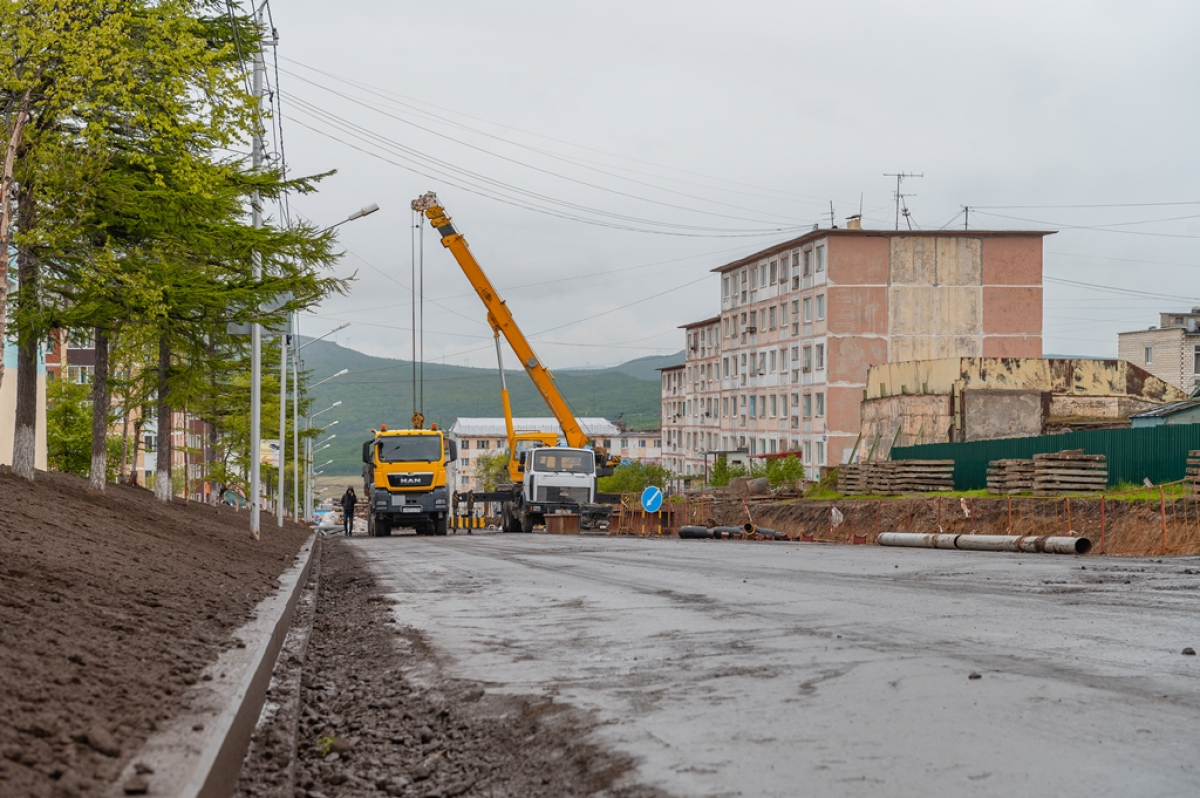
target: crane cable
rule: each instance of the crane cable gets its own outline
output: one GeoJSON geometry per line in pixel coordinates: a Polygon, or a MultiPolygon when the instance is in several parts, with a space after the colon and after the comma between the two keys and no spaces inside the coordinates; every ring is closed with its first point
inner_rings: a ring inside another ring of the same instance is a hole
{"type": "Polygon", "coordinates": [[[420,220],[414,211],[410,211],[410,265],[411,273],[410,282],[411,340],[411,374],[413,409],[411,427],[418,428],[417,381],[416,290],[417,240],[419,233],[420,220]]]}

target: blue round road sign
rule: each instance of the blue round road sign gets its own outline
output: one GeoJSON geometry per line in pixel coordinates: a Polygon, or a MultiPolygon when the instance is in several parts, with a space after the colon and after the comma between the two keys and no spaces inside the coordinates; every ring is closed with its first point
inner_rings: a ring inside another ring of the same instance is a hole
{"type": "Polygon", "coordinates": [[[641,502],[643,509],[647,512],[656,512],[661,508],[663,500],[663,494],[661,489],[655,486],[648,486],[643,492],[641,496],[641,502]]]}

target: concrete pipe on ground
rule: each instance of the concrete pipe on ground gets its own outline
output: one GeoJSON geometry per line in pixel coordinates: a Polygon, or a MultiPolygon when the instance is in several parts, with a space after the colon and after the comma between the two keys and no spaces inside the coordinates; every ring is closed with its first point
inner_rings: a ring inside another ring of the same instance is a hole
{"type": "Polygon", "coordinates": [[[963,535],[886,532],[878,536],[878,545],[983,551],[998,551],[1036,553],[1084,554],[1091,550],[1091,541],[1084,537],[1049,536],[963,535]]]}

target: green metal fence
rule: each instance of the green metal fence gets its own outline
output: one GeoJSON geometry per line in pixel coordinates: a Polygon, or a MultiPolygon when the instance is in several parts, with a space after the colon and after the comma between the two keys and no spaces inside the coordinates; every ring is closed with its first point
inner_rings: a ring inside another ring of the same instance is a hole
{"type": "Polygon", "coordinates": [[[954,477],[956,490],[985,489],[989,461],[1004,459],[1030,459],[1036,454],[1081,448],[1085,454],[1105,454],[1108,471],[1108,484],[1131,483],[1140,485],[1145,478],[1156,484],[1181,480],[1186,476],[1186,461],[1189,450],[1200,450],[1200,423],[1132,429],[1085,431],[1042,436],[958,443],[932,444],[892,448],[891,459],[951,459],[955,460],[954,477]]]}

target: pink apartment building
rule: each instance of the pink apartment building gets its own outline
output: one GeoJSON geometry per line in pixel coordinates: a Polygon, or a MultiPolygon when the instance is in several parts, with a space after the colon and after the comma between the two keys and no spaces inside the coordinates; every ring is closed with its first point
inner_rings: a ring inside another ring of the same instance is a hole
{"type": "Polygon", "coordinates": [[[890,362],[955,357],[1042,357],[1042,238],[1049,233],[1036,231],[877,231],[852,228],[817,230],[712,270],[721,275],[721,315],[682,327],[687,335],[685,364],[662,372],[664,465],[682,475],[702,474],[717,452],[745,450],[751,457],[795,451],[815,478],[821,466],[838,464],[849,459],[859,434],[860,408],[869,366],[890,362]]]}

